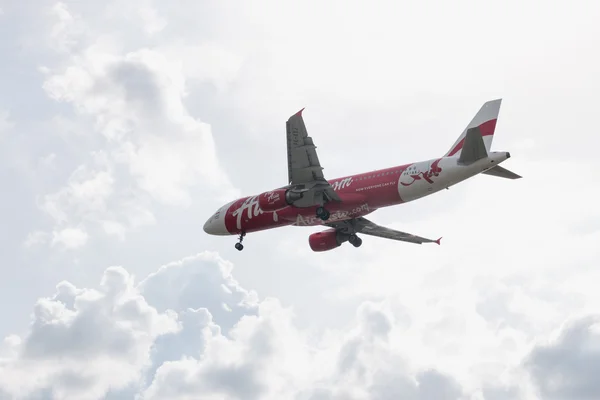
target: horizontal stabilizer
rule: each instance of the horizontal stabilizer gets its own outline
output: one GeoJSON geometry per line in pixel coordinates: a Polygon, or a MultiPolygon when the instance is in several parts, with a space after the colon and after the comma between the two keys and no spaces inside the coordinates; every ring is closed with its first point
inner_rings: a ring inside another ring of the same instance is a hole
{"type": "Polygon", "coordinates": [[[494,167],[483,172],[481,173],[485,174],[498,177],[509,179],[518,179],[522,178],[521,176],[498,165],[494,167]]]}
{"type": "Polygon", "coordinates": [[[468,165],[479,160],[488,156],[488,155],[479,127],[474,127],[467,130],[458,163],[464,165],[468,165]]]}

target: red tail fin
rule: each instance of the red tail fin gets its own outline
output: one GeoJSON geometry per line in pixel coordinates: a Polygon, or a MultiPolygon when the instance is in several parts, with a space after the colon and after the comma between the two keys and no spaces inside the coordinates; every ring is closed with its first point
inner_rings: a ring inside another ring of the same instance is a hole
{"type": "Polygon", "coordinates": [[[445,155],[445,157],[448,157],[460,154],[465,138],[468,129],[476,127],[479,127],[484,143],[487,152],[489,153],[491,146],[500,109],[502,99],[496,99],[484,103],[478,112],[473,118],[469,124],[455,142],[445,155]]]}

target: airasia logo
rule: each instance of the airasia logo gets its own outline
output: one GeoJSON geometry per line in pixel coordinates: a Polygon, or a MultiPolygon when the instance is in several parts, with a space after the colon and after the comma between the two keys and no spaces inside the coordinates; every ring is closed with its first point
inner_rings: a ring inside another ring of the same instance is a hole
{"type": "Polygon", "coordinates": [[[267,193],[266,194],[266,199],[269,204],[273,204],[279,201],[280,199],[280,194],[277,192],[272,191],[267,193]]]}
{"type": "Polygon", "coordinates": [[[255,216],[257,216],[264,213],[259,206],[258,200],[258,196],[254,196],[247,199],[232,213],[233,217],[236,217],[236,223],[237,229],[241,229],[242,217],[245,211],[248,211],[246,215],[247,219],[251,219],[255,216]]]}
{"type": "MultiPolygon", "coordinates": [[[[259,206],[258,196],[254,196],[247,199],[236,209],[232,212],[232,216],[236,219],[236,225],[237,229],[242,229],[242,217],[244,217],[245,215],[246,221],[265,213],[259,206]]],[[[274,222],[278,222],[279,218],[276,212],[272,212],[273,220],[274,222]]],[[[280,194],[275,193],[276,197],[280,194]]]]}

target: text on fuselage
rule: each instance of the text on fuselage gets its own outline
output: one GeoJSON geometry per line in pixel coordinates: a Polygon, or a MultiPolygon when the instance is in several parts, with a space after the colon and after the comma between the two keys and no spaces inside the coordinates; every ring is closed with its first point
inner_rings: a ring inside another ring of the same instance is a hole
{"type": "MultiPolygon", "coordinates": [[[[236,225],[237,229],[242,229],[242,217],[247,209],[246,221],[251,220],[252,218],[265,213],[259,206],[258,197],[260,196],[256,196],[250,197],[243,202],[237,209],[232,212],[232,216],[236,218],[236,225]]],[[[277,212],[272,212],[273,220],[274,222],[278,222],[279,218],[277,212]]],[[[277,193],[274,195],[279,196],[277,193]]]]}
{"type": "Polygon", "coordinates": [[[237,229],[241,229],[241,221],[244,211],[248,211],[247,215],[247,219],[252,219],[253,216],[257,216],[264,213],[259,206],[258,200],[258,196],[254,196],[247,199],[241,204],[239,208],[235,210],[232,214],[236,219],[236,223],[237,229]]]}
{"type": "MultiPolygon", "coordinates": [[[[329,219],[324,223],[337,221],[352,218],[359,214],[365,213],[369,213],[369,206],[367,202],[349,211],[336,211],[331,214],[329,219]]],[[[300,226],[311,226],[323,222],[320,218],[312,216],[306,216],[306,217],[299,213],[296,217],[295,225],[300,226]]]]}
{"type": "Polygon", "coordinates": [[[352,177],[348,177],[335,182],[332,184],[331,185],[334,191],[335,190],[340,190],[344,188],[348,187],[352,184],[353,180],[353,178],[352,177]]]}
{"type": "Polygon", "coordinates": [[[280,198],[280,194],[277,192],[272,191],[267,193],[267,200],[269,203],[273,203],[279,200],[280,198]]]}

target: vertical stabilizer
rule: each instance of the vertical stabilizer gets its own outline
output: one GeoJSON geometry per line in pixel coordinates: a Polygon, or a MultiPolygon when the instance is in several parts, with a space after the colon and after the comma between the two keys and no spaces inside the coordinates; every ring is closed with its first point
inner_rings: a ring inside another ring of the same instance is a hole
{"type": "Polygon", "coordinates": [[[474,132],[478,132],[481,136],[485,150],[489,154],[491,147],[502,100],[501,98],[484,103],[478,112],[453,145],[444,156],[447,157],[458,155],[460,154],[463,148],[468,131],[474,132]],[[474,130],[473,128],[479,128],[474,130]]]}

